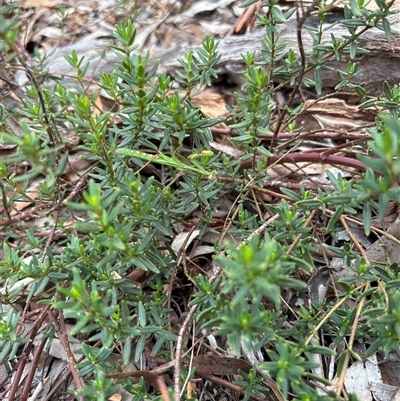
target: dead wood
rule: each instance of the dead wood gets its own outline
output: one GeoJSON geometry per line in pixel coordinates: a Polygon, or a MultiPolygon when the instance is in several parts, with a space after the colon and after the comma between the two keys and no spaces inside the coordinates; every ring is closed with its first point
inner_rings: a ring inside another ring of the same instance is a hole
{"type": "MultiPolygon", "coordinates": [[[[352,82],[357,83],[365,83],[368,91],[373,95],[381,94],[382,82],[387,80],[390,85],[398,84],[400,80],[400,33],[393,33],[391,42],[387,41],[384,32],[376,28],[372,28],[361,36],[366,41],[360,43],[359,47],[369,51],[368,54],[356,57],[355,61],[359,62],[361,72],[352,82]]],[[[111,72],[119,61],[118,57],[110,49],[110,39],[99,38],[90,40],[83,40],[67,47],[60,47],[47,58],[47,66],[51,74],[64,75],[66,80],[70,80],[76,75],[69,64],[64,60],[64,56],[71,53],[75,49],[79,56],[85,56],[85,60],[91,63],[86,77],[97,79],[100,72],[111,72]]],[[[265,32],[263,28],[258,28],[252,32],[242,35],[230,36],[221,40],[218,50],[222,54],[218,66],[222,74],[228,74],[234,81],[238,82],[238,76],[237,72],[243,68],[242,54],[253,51],[257,60],[261,60],[261,42],[265,32]]],[[[176,69],[180,67],[178,60],[183,50],[195,49],[191,47],[178,46],[174,48],[153,48],[150,53],[152,63],[159,59],[161,67],[173,75],[176,69]]],[[[298,49],[296,34],[296,20],[293,16],[289,21],[279,26],[280,34],[280,42],[288,44],[288,48],[298,49]]],[[[331,33],[338,39],[350,34],[347,29],[338,24],[323,34],[323,43],[329,43],[331,33]]],[[[338,82],[336,71],[329,71],[323,70],[324,89],[334,88],[338,82]]],[[[347,70],[348,57],[343,57],[341,61],[329,61],[327,65],[335,69],[347,70]]],[[[306,54],[311,51],[312,39],[304,27],[301,34],[306,54]]],[[[392,23],[392,29],[398,32],[400,31],[400,17],[392,23]]],[[[306,21],[306,25],[313,23],[312,17],[306,21]]]]}

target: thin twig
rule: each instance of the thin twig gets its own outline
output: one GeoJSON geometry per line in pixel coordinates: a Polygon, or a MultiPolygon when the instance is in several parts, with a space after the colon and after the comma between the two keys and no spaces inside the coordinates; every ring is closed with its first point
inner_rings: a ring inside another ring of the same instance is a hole
{"type": "Polygon", "coordinates": [[[38,96],[39,103],[41,107],[47,133],[49,137],[51,145],[54,147],[57,145],[62,143],[62,139],[58,130],[53,128],[52,123],[49,118],[48,111],[44,99],[41,85],[39,85],[34,73],[27,63],[25,57],[22,56],[23,52],[20,50],[24,48],[22,44],[14,47],[18,61],[20,62],[33,85],[34,86],[38,96]]]}
{"type": "MultiPolygon", "coordinates": [[[[240,394],[240,395],[244,395],[245,391],[243,388],[228,381],[223,379],[216,376],[210,375],[203,373],[199,373],[199,374],[203,379],[208,380],[216,384],[234,391],[240,394]]],[[[270,397],[261,399],[251,394],[250,397],[252,400],[259,401],[276,401],[270,397]]]]}
{"type": "MultiPolygon", "coordinates": [[[[75,367],[77,363],[72,352],[70,347],[62,311],[59,312],[59,326],[52,311],[49,311],[49,316],[54,324],[56,330],[59,334],[59,338],[67,354],[67,361],[76,387],[78,391],[82,389],[83,385],[75,367]]],[[[80,401],[84,401],[84,397],[80,397],[80,401]]]]}
{"type": "Polygon", "coordinates": [[[1,180],[0,181],[0,186],[2,201],[3,206],[3,210],[4,210],[8,220],[11,220],[11,217],[9,209],[8,202],[7,194],[6,194],[4,186],[1,180]]]}
{"type": "Polygon", "coordinates": [[[18,365],[16,373],[7,398],[8,401],[14,401],[16,396],[17,391],[19,387],[22,375],[26,365],[27,360],[33,346],[33,341],[35,338],[39,329],[44,321],[48,311],[50,307],[48,304],[41,313],[38,318],[35,322],[31,330],[29,337],[29,342],[25,344],[23,351],[18,361],[18,365]]]}
{"type": "MultiPolygon", "coordinates": [[[[371,135],[364,133],[357,133],[359,132],[352,133],[345,131],[341,131],[333,129],[327,131],[323,127],[318,129],[312,130],[304,132],[281,132],[277,135],[276,140],[280,142],[284,142],[283,146],[287,146],[287,144],[296,140],[314,139],[329,139],[352,140],[362,138],[366,140],[371,138],[371,135]]],[[[235,137],[239,136],[239,133],[233,129],[229,129],[212,127],[211,132],[216,135],[222,135],[226,136],[235,137]]],[[[265,134],[258,134],[257,138],[267,141],[271,141],[273,136],[265,134]]]]}
{"type": "MultiPolygon", "coordinates": [[[[43,336],[39,346],[35,349],[34,357],[33,358],[29,368],[29,372],[25,380],[23,390],[20,399],[20,401],[26,401],[28,398],[31,387],[35,374],[36,370],[38,366],[39,360],[43,352],[43,350],[45,346],[48,339],[46,336],[43,336]]],[[[50,325],[48,325],[48,327],[44,330],[46,331],[50,325]]]]}
{"type": "MultiPolygon", "coordinates": [[[[195,226],[194,225],[188,233],[181,247],[177,253],[176,256],[176,262],[172,271],[169,283],[170,288],[169,288],[167,304],[167,308],[171,310],[171,300],[173,288],[173,283],[175,276],[177,267],[180,263],[180,258],[184,259],[185,257],[185,250],[187,246],[191,236],[195,228],[195,226]]],[[[168,325],[169,331],[172,331],[171,318],[171,314],[168,314],[168,325]]],[[[170,344],[171,354],[171,359],[174,359],[173,345],[171,340],[170,344]]]]}
{"type": "Polygon", "coordinates": [[[297,17],[296,31],[297,35],[298,48],[300,55],[301,62],[300,71],[296,78],[295,84],[291,93],[285,106],[282,110],[278,118],[272,139],[270,149],[274,148],[277,136],[280,130],[285,116],[287,112],[287,108],[291,106],[295,96],[299,89],[302,83],[306,68],[306,59],[302,37],[302,28],[307,18],[315,8],[315,7],[321,0],[314,0],[312,4],[307,8],[305,12],[300,16],[298,7],[296,11],[297,17]]]}

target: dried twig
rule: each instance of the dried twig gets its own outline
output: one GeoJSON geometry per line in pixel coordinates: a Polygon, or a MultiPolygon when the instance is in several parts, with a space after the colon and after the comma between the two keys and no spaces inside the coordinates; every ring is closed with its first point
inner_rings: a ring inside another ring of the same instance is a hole
{"type": "Polygon", "coordinates": [[[48,304],[43,310],[34,324],[31,330],[29,337],[29,342],[25,345],[22,353],[18,361],[18,365],[16,373],[9,392],[7,400],[10,401],[15,401],[17,391],[19,387],[23,372],[25,368],[28,358],[33,346],[33,340],[35,339],[36,335],[47,315],[48,310],[51,308],[48,304]]]}

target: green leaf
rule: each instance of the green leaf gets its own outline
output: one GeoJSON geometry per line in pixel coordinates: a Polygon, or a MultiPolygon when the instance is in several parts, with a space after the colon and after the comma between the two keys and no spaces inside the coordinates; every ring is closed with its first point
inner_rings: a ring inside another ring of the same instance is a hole
{"type": "Polygon", "coordinates": [[[332,232],[335,228],[337,222],[344,212],[344,206],[338,206],[333,214],[330,219],[326,228],[327,232],[332,232]]]}
{"type": "Polygon", "coordinates": [[[317,67],[315,70],[314,75],[315,85],[315,89],[317,93],[317,94],[321,94],[322,90],[322,80],[321,69],[317,67]]]}
{"type": "Polygon", "coordinates": [[[351,0],[349,1],[350,5],[350,8],[352,12],[352,14],[356,17],[362,17],[363,15],[363,14],[360,8],[359,8],[356,0],[351,0]]]}
{"type": "Polygon", "coordinates": [[[211,173],[207,171],[198,164],[194,167],[183,162],[178,159],[175,155],[171,157],[160,153],[153,155],[143,152],[135,150],[125,149],[118,149],[117,154],[124,156],[126,156],[160,164],[184,170],[190,170],[207,176],[211,174],[211,173]]]}
{"type": "Polygon", "coordinates": [[[286,22],[286,18],[284,14],[282,13],[281,9],[277,6],[272,6],[271,9],[273,18],[279,23],[282,23],[286,22]]]}
{"type": "Polygon", "coordinates": [[[123,349],[123,361],[126,366],[129,362],[131,354],[132,346],[132,337],[129,337],[125,339],[123,349]]]}
{"type": "Polygon", "coordinates": [[[383,90],[383,91],[385,95],[388,100],[392,100],[392,92],[389,85],[387,81],[384,81],[382,86],[383,90]]]}
{"type": "Polygon", "coordinates": [[[388,42],[390,42],[392,37],[392,31],[390,23],[387,19],[388,18],[383,18],[382,20],[382,24],[384,32],[388,42]]]}
{"type": "Polygon", "coordinates": [[[246,0],[245,2],[240,4],[239,6],[240,8],[244,8],[249,6],[258,2],[260,0],[246,0]]]}
{"type": "Polygon", "coordinates": [[[142,335],[141,337],[140,335],[138,342],[137,341],[134,357],[134,361],[138,363],[139,359],[144,351],[145,346],[146,336],[142,335]]]}
{"type": "Polygon", "coordinates": [[[141,327],[145,327],[147,323],[146,315],[146,311],[142,302],[140,301],[138,304],[138,320],[139,324],[141,327]]]}
{"type": "Polygon", "coordinates": [[[369,236],[371,227],[372,212],[371,208],[369,204],[364,204],[363,211],[363,217],[364,231],[366,236],[369,236]]]}
{"type": "Polygon", "coordinates": [[[350,52],[350,56],[353,60],[357,55],[357,44],[354,40],[352,43],[351,41],[349,48],[350,52]]]}

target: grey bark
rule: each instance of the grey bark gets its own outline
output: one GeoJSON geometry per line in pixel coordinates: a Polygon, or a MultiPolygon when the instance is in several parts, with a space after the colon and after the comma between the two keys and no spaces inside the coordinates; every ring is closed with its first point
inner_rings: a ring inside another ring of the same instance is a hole
{"type": "MultiPolygon", "coordinates": [[[[363,35],[365,42],[360,43],[360,47],[369,51],[367,55],[357,56],[353,61],[359,62],[361,73],[353,82],[358,83],[365,83],[370,93],[375,95],[381,92],[383,81],[388,81],[390,85],[400,84],[400,33],[393,34],[391,42],[387,41],[384,32],[376,28],[372,28],[363,35]]],[[[119,60],[109,47],[110,39],[105,39],[82,40],[73,45],[56,49],[47,59],[47,66],[50,73],[65,76],[64,80],[71,80],[74,74],[71,66],[64,60],[64,56],[76,50],[79,56],[85,56],[86,61],[90,61],[90,67],[87,74],[88,78],[98,78],[100,72],[112,72],[119,60]]],[[[261,60],[261,42],[265,32],[263,28],[257,28],[253,32],[243,35],[237,35],[221,39],[219,47],[221,58],[217,67],[221,72],[230,75],[233,80],[237,82],[237,71],[243,68],[242,54],[249,52],[254,52],[257,60],[261,60]]],[[[188,47],[178,46],[174,49],[155,48],[150,51],[150,57],[153,63],[158,59],[162,68],[173,74],[180,65],[178,60],[183,50],[196,49],[188,47]]],[[[296,33],[296,22],[294,18],[279,26],[280,34],[280,42],[288,44],[288,48],[293,48],[298,55],[298,47],[296,33]]],[[[332,32],[337,39],[349,34],[347,29],[338,24],[323,35],[323,43],[329,43],[332,32]]],[[[338,82],[336,71],[323,71],[324,88],[334,88],[338,82]]],[[[347,70],[347,63],[350,57],[345,57],[340,61],[331,61],[327,64],[335,69],[347,70]]],[[[302,36],[305,52],[309,52],[312,45],[312,38],[303,27],[302,36]]],[[[400,18],[396,18],[392,24],[392,29],[398,32],[400,31],[400,18]]],[[[313,23],[309,18],[305,24],[313,23]]]]}

